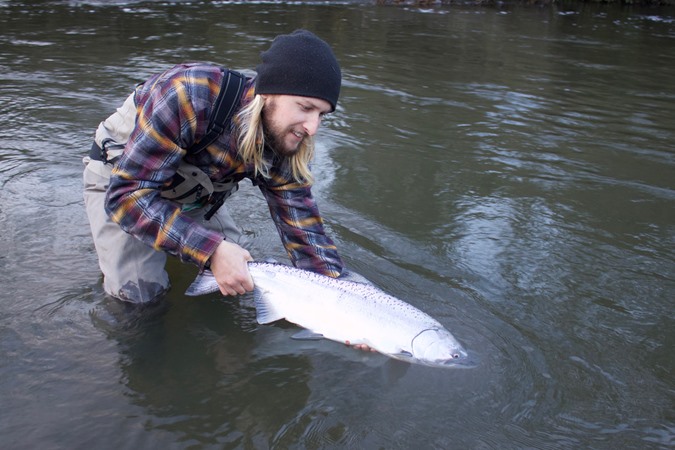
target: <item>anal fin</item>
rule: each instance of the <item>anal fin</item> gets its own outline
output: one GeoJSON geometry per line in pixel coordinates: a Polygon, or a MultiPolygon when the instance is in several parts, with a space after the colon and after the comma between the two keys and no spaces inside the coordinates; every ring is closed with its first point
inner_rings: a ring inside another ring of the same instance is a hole
{"type": "Polygon", "coordinates": [[[319,340],[324,339],[324,335],[314,332],[310,330],[305,329],[295,334],[291,337],[292,339],[301,340],[319,340]]]}

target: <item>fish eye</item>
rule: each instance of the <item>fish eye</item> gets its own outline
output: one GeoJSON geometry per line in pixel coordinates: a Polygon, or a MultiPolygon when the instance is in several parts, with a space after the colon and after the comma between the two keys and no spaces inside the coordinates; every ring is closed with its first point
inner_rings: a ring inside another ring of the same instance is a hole
{"type": "Polygon", "coordinates": [[[459,358],[459,354],[453,354],[452,357],[453,359],[457,359],[459,358]]]}

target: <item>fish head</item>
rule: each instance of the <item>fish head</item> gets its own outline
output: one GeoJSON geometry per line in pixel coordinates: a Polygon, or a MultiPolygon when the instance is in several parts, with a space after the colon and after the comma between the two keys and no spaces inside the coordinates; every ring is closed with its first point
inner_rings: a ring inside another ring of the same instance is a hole
{"type": "Polygon", "coordinates": [[[435,366],[465,366],[474,365],[469,360],[469,356],[467,352],[457,340],[453,337],[451,333],[442,328],[430,328],[422,331],[413,338],[411,345],[412,354],[413,358],[423,363],[435,366]]]}

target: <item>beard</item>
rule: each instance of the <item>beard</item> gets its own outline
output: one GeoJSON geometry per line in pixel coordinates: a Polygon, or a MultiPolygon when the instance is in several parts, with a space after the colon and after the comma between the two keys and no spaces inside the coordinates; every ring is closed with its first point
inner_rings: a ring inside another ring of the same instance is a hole
{"type": "Polygon", "coordinates": [[[306,134],[298,144],[290,146],[286,144],[285,139],[288,135],[294,131],[293,127],[283,127],[270,119],[276,109],[276,105],[273,100],[263,106],[262,117],[263,131],[265,139],[265,145],[279,156],[290,157],[298,153],[303,146],[309,138],[306,134]]]}

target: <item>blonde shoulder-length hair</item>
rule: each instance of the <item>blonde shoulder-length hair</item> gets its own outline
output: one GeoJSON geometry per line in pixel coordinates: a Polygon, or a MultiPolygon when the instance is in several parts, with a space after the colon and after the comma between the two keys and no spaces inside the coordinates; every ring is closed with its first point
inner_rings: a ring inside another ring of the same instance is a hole
{"type": "MultiPolygon", "coordinates": [[[[251,101],[236,114],[235,121],[238,127],[238,151],[245,164],[254,164],[255,176],[259,174],[266,178],[271,177],[270,170],[271,162],[266,160],[264,156],[265,140],[263,126],[262,113],[265,101],[261,95],[255,95],[251,101]]],[[[303,184],[313,184],[313,178],[309,166],[314,154],[314,137],[308,136],[302,142],[299,151],[292,156],[288,157],[292,173],[293,181],[303,184]]]]}

